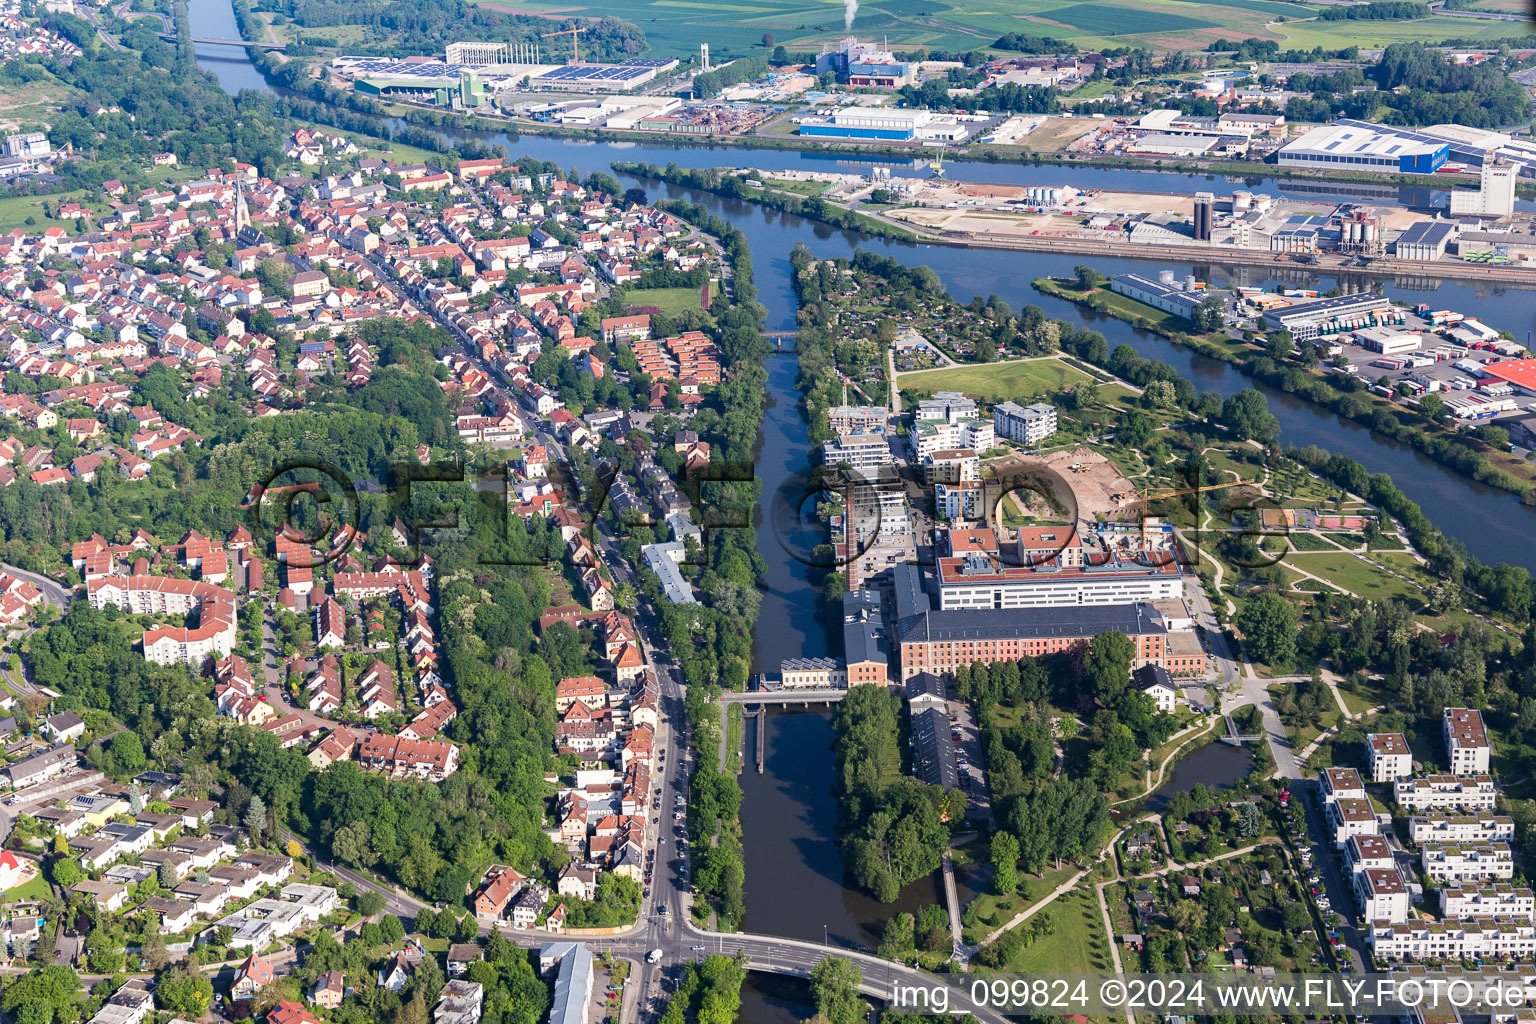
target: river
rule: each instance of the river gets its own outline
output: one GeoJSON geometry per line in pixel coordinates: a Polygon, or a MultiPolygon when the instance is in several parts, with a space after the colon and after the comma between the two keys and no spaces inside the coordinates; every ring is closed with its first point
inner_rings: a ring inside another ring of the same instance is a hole
{"type": "MultiPolygon", "coordinates": [[[[831,944],[874,946],[882,923],[902,906],[932,899],[931,880],[909,886],[898,906],[879,905],[844,887],[834,835],[830,717],[823,711],[779,711],[767,718],[767,774],[743,774],[748,928],[831,944]]],[[[822,257],[850,256],[860,247],[886,252],[905,263],[930,265],[960,301],[996,293],[1016,308],[1033,302],[1055,317],[1102,331],[1108,340],[1169,363],[1201,389],[1229,395],[1251,383],[1226,364],[1196,355],[1157,337],[1035,293],[1029,283],[1041,275],[1069,276],[1082,257],[963,249],[875,239],[751,205],[650,183],[652,193],[691,198],[742,228],[752,248],[756,279],[771,330],[792,330],[796,322],[788,253],[800,241],[822,257]]],[[[1536,512],[1506,493],[1478,485],[1403,446],[1283,393],[1262,387],[1290,445],[1314,444],[1357,459],[1371,472],[1385,472],[1448,534],[1485,562],[1512,561],[1536,570],[1536,545],[1517,540],[1536,531],[1536,512]]],[[[756,671],[774,671],[783,657],[835,654],[838,641],[818,619],[815,590],[802,559],[814,538],[771,514],[775,494],[794,504],[809,460],[792,356],[774,356],[769,363],[767,410],[757,471],[770,514],[759,516],[758,545],[767,563],[755,651],[756,671]]],[[[587,174],[625,159],[696,166],[860,170],[879,162],[897,176],[927,174],[926,160],[864,160],[807,153],[570,140],[476,132],[476,137],[505,146],[509,155],[538,157],[587,174]]],[[[1214,176],[947,160],[949,175],[965,180],[1182,192],[1202,189],[1225,194],[1239,188],[1329,199],[1361,196],[1420,206],[1434,197],[1426,191],[1373,186],[1324,186],[1259,177],[1233,182],[1214,176]]],[[[1511,287],[1404,279],[1387,284],[1388,293],[1462,311],[1527,337],[1536,319],[1536,292],[1511,287]]],[[[744,992],[742,1019],[752,1024],[782,1024],[808,1015],[803,983],[752,976],[744,992]]],[[[1107,272],[1150,272],[1165,266],[1220,283],[1264,284],[1274,280],[1267,270],[1094,258],[1093,265],[1107,272]]],[[[1243,752],[1198,751],[1176,768],[1162,795],[1201,780],[1219,782],[1238,769],[1243,752]]],[[[198,61],[231,90],[266,87],[241,49],[204,47],[198,61]]],[[[232,38],[235,30],[227,0],[189,0],[194,35],[232,38]]],[[[1286,284],[1357,289],[1374,282],[1298,270],[1285,270],[1286,284]]]]}

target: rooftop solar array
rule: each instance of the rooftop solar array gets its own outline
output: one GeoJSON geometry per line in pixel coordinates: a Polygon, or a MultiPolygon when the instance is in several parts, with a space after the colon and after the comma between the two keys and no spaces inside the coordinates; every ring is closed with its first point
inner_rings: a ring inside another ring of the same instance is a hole
{"type": "Polygon", "coordinates": [[[620,64],[616,65],[567,65],[538,76],[536,81],[631,81],[655,70],[650,66],[638,66],[631,64],[620,64]]]}

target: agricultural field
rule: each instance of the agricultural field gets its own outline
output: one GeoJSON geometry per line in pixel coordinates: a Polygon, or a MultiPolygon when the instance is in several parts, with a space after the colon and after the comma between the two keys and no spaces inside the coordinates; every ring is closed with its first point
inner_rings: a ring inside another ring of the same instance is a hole
{"type": "Polygon", "coordinates": [[[1059,392],[1078,382],[1093,381],[1088,375],[1059,359],[1043,358],[1004,363],[955,367],[898,374],[898,384],[901,389],[932,393],[943,390],[957,390],[983,401],[992,403],[1010,400],[1021,401],[1028,398],[1059,392]]]}
{"type": "MultiPolygon", "coordinates": [[[[1368,21],[1316,22],[1315,9],[1285,0],[1223,0],[1207,4],[1196,0],[997,0],[993,3],[969,4],[948,0],[892,0],[859,5],[852,31],[864,38],[885,38],[892,47],[962,50],[988,46],[1004,33],[1017,32],[1067,39],[1086,49],[1139,45],[1165,49],[1200,49],[1210,43],[1252,37],[1274,39],[1301,47],[1377,46],[1402,39],[1435,40],[1454,37],[1496,38],[1519,35],[1526,29],[1520,22],[1479,22],[1472,19],[1438,16],[1411,22],[1368,21]]],[[[706,40],[715,55],[738,55],[761,52],[764,32],[792,50],[818,50],[845,34],[841,0],[775,2],[752,0],[712,3],[707,0],[651,0],[622,4],[609,0],[577,5],[565,0],[479,0],[492,8],[520,13],[592,17],[610,15],[630,20],[645,32],[653,53],[692,57],[706,40]]],[[[1484,0],[1489,10],[1515,0],[1484,0]]]]}

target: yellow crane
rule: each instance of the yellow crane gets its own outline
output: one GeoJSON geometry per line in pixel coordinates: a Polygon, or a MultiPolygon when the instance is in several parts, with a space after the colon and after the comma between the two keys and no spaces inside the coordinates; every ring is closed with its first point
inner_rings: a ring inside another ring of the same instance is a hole
{"type": "Polygon", "coordinates": [[[929,167],[930,171],[934,177],[940,178],[944,178],[943,158],[946,147],[942,145],[937,159],[929,163],[929,167]]]}
{"type": "Polygon", "coordinates": [[[572,63],[580,63],[579,58],[578,34],[587,30],[580,26],[569,29],[565,29],[550,33],[545,34],[540,36],[541,40],[557,36],[568,34],[572,35],[573,49],[573,59],[572,63]]]}

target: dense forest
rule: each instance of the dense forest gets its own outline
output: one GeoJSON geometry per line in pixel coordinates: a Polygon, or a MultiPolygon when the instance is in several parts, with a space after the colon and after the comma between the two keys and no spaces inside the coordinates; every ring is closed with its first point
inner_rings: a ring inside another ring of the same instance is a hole
{"type": "MultiPolygon", "coordinates": [[[[1297,76],[1287,84],[1292,91],[1311,95],[1293,97],[1286,106],[1287,117],[1299,121],[1326,121],[1338,116],[1379,119],[1391,124],[1415,126],[1449,122],[1474,127],[1497,128],[1524,121],[1531,116],[1531,100],[1524,89],[1507,76],[1499,60],[1477,65],[1452,63],[1438,49],[1415,42],[1390,44],[1375,67],[1363,70],[1349,69],[1330,76],[1297,76]],[[1369,78],[1378,88],[1374,91],[1357,91],[1369,78]]],[[[1329,11],[1364,10],[1358,7],[1335,7],[1329,11]]]]}

